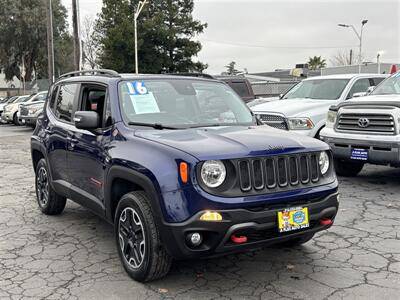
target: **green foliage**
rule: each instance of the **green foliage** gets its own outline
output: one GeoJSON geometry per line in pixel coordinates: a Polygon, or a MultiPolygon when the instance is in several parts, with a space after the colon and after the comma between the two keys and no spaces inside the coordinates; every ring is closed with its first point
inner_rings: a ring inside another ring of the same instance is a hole
{"type": "Polygon", "coordinates": [[[233,61],[231,62],[226,66],[224,67],[228,70],[226,70],[227,75],[235,75],[239,73],[239,72],[236,68],[236,62],[233,61]]]}
{"type": "MultiPolygon", "coordinates": [[[[149,0],[138,19],[138,44],[139,68],[141,73],[155,73],[202,72],[207,66],[199,62],[194,62],[193,59],[201,49],[201,43],[192,40],[197,35],[203,32],[207,25],[193,19],[192,14],[194,6],[193,0],[149,0]]],[[[97,38],[101,46],[101,52],[99,56],[100,65],[104,68],[109,68],[121,72],[133,72],[135,68],[134,47],[134,13],[139,1],[135,0],[104,0],[100,18],[96,26],[97,38]]]]}
{"type": "Polygon", "coordinates": [[[326,61],[324,58],[323,60],[321,56],[313,56],[315,57],[310,57],[308,62],[309,68],[309,69],[314,70],[315,70],[327,67],[326,66],[326,61]]]}
{"type": "MultiPolygon", "coordinates": [[[[15,76],[20,79],[21,78],[20,69],[23,59],[25,63],[26,73],[26,81],[30,81],[34,78],[47,78],[47,43],[46,10],[45,1],[41,0],[0,0],[0,67],[5,73],[7,80],[11,80],[15,76]]],[[[68,33],[67,12],[60,0],[53,0],[53,23],[55,54],[55,63],[56,73],[63,73],[72,69],[73,60],[70,60],[72,53],[72,39],[68,33]]]]}

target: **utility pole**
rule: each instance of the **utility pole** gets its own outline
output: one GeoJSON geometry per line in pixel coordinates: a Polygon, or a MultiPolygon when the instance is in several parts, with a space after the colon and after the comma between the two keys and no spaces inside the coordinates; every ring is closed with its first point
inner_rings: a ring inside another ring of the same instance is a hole
{"type": "Polygon", "coordinates": [[[361,25],[360,33],[358,33],[354,26],[350,24],[338,24],[338,26],[347,28],[351,28],[354,32],[359,40],[359,73],[361,73],[362,59],[362,45],[363,31],[364,25],[369,21],[367,20],[362,20],[361,25]]]}
{"type": "Polygon", "coordinates": [[[54,75],[54,54],[53,33],[53,21],[52,4],[52,0],[44,0],[46,1],[47,23],[47,38],[48,66],[48,78],[51,85],[55,80],[54,75]]]}
{"type": "Polygon", "coordinates": [[[352,65],[353,59],[353,51],[354,50],[350,49],[349,64],[350,65],[352,65]]]}
{"type": "Polygon", "coordinates": [[[147,0],[145,0],[139,2],[134,15],[134,30],[135,38],[134,36],[135,42],[135,73],[138,74],[139,74],[138,57],[138,45],[137,26],[137,20],[143,8],[147,2],[147,0]]]}
{"type": "Polygon", "coordinates": [[[81,68],[81,45],[79,29],[79,17],[77,0],[72,0],[72,10],[73,28],[73,32],[74,52],[74,66],[75,70],[79,71],[81,68]]]}

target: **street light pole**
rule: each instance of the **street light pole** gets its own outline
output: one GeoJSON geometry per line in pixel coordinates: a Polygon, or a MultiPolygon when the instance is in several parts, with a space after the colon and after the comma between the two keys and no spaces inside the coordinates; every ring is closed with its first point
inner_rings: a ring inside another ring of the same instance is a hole
{"type": "Polygon", "coordinates": [[[134,25],[135,43],[135,70],[136,74],[139,74],[138,59],[138,45],[137,26],[137,20],[144,6],[147,2],[147,0],[143,0],[145,1],[140,1],[136,9],[134,16],[134,25]]]}
{"type": "Polygon", "coordinates": [[[351,28],[354,32],[359,40],[359,73],[361,73],[362,59],[362,46],[363,30],[364,26],[368,21],[369,20],[364,20],[361,22],[361,26],[360,33],[358,33],[354,26],[350,24],[338,24],[338,26],[347,28],[351,28]]]}
{"type": "Polygon", "coordinates": [[[54,82],[55,78],[54,73],[55,66],[54,65],[54,53],[53,32],[53,18],[52,5],[52,1],[50,0],[45,0],[46,2],[47,25],[47,42],[48,64],[48,74],[50,85],[54,82]]]}

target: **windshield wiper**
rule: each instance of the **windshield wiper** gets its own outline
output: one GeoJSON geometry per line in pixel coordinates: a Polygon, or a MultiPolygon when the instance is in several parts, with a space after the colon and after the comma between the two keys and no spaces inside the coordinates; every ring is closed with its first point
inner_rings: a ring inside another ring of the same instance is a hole
{"type": "Polygon", "coordinates": [[[152,128],[160,130],[167,129],[175,130],[180,129],[180,128],[168,126],[165,126],[159,123],[149,123],[133,122],[129,122],[128,125],[135,126],[152,127],[152,128]]]}

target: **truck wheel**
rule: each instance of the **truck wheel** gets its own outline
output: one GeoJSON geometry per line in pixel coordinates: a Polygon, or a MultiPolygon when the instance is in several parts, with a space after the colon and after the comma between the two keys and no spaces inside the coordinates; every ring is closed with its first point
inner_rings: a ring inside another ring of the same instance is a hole
{"type": "Polygon", "coordinates": [[[18,119],[17,112],[13,115],[13,121],[14,125],[19,126],[20,126],[20,123],[18,119]]]}
{"type": "Polygon", "coordinates": [[[36,170],[36,176],[35,183],[37,200],[39,205],[40,210],[47,215],[58,215],[62,213],[65,207],[66,203],[66,198],[59,195],[55,192],[50,183],[50,178],[49,173],[45,159],[41,159],[38,164],[36,170]]]}
{"type": "Polygon", "coordinates": [[[118,252],[124,268],[131,278],[137,281],[143,282],[150,281],[163,277],[169,272],[172,262],[172,258],[161,243],[159,230],[155,222],[148,198],[144,192],[139,191],[129,193],[123,196],[118,204],[115,216],[114,225],[118,252]]]}
{"type": "Polygon", "coordinates": [[[360,162],[355,162],[347,160],[335,159],[334,160],[334,165],[337,175],[345,177],[353,177],[358,175],[361,171],[363,169],[364,163],[360,162]]]}
{"type": "Polygon", "coordinates": [[[299,246],[306,243],[311,240],[314,236],[314,233],[308,234],[306,233],[301,236],[297,238],[295,238],[279,244],[281,246],[290,248],[292,247],[299,246]]]}

